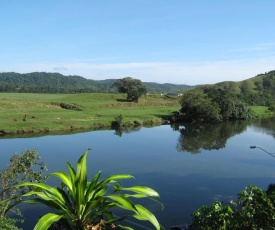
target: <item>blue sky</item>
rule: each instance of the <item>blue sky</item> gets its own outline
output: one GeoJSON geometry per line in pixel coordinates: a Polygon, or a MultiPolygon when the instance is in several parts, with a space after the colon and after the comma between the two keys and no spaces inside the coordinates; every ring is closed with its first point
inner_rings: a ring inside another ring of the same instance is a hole
{"type": "Polygon", "coordinates": [[[10,0],[0,2],[0,72],[14,72],[25,73],[37,71],[58,72],[67,75],[77,75],[96,80],[114,78],[121,78],[129,76],[148,82],[185,84],[191,85],[213,83],[224,81],[240,81],[257,75],[275,69],[275,0],[269,0],[166,0],[44,0],[10,0]]]}

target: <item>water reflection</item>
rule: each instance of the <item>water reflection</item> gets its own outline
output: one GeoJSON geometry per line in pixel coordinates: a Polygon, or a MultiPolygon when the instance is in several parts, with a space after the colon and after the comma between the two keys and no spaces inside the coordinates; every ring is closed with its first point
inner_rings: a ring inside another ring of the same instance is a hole
{"type": "Polygon", "coordinates": [[[253,126],[254,124],[255,129],[262,130],[264,129],[266,133],[270,134],[271,135],[275,138],[275,117],[273,117],[269,119],[260,119],[253,122],[253,126]]]}
{"type": "Polygon", "coordinates": [[[122,137],[123,134],[129,134],[131,133],[141,131],[139,130],[143,127],[141,126],[137,126],[139,127],[119,127],[114,129],[115,131],[115,133],[114,134],[120,137],[122,137]]]}
{"type": "Polygon", "coordinates": [[[176,147],[178,151],[183,152],[200,153],[202,149],[207,150],[218,150],[224,148],[229,138],[237,134],[239,134],[245,131],[247,127],[251,122],[247,121],[228,121],[223,123],[213,124],[208,123],[204,124],[185,124],[182,126],[177,125],[173,125],[173,130],[178,130],[180,133],[180,137],[178,138],[178,142],[176,147]]]}

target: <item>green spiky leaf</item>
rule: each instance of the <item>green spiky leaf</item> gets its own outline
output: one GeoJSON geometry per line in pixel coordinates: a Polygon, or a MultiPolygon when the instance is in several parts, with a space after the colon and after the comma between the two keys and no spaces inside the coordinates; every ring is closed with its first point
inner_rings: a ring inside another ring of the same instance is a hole
{"type": "Polygon", "coordinates": [[[55,222],[61,219],[62,217],[62,215],[52,214],[54,213],[49,213],[45,215],[41,218],[40,219],[36,225],[35,224],[34,230],[46,230],[55,222]]]}

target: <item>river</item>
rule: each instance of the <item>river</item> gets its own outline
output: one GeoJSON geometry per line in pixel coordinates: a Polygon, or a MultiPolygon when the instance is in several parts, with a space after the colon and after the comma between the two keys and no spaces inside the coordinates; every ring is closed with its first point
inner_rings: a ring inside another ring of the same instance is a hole
{"type": "MultiPolygon", "coordinates": [[[[218,200],[226,203],[237,197],[238,192],[250,184],[266,189],[270,183],[275,183],[275,158],[258,148],[253,149],[249,146],[258,146],[269,152],[275,152],[275,119],[250,121],[248,122],[241,121],[224,123],[215,125],[211,124],[199,125],[166,125],[148,128],[144,127],[119,131],[110,130],[85,132],[65,135],[50,135],[38,137],[1,137],[0,142],[0,167],[4,168],[8,163],[10,156],[15,152],[19,153],[24,149],[38,149],[39,154],[48,167],[49,173],[55,171],[66,170],[66,161],[69,161],[72,165],[76,165],[77,160],[88,148],[92,148],[88,155],[88,168],[90,177],[102,169],[102,178],[112,174],[128,173],[136,178],[130,182],[122,181],[123,185],[146,185],[158,191],[160,195],[160,200],[164,205],[163,211],[159,205],[150,203],[144,203],[156,216],[161,224],[168,230],[170,226],[191,223],[191,213],[202,205],[209,205],[218,200]]],[[[22,207],[25,218],[24,229],[32,229],[40,215],[46,210],[42,208],[37,209],[33,206],[26,205],[22,207]]],[[[151,225],[143,224],[153,229],[151,225]]],[[[49,182],[57,185],[56,181],[49,182]]]]}

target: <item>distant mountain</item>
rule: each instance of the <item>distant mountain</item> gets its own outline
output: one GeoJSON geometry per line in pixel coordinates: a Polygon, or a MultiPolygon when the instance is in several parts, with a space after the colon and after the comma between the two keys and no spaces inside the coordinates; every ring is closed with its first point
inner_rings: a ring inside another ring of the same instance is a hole
{"type": "Polygon", "coordinates": [[[175,92],[179,92],[187,89],[196,87],[197,86],[192,86],[181,84],[180,85],[167,83],[162,84],[151,82],[144,82],[149,92],[155,93],[156,92],[162,93],[171,92],[169,93],[175,92]]]}
{"type": "Polygon", "coordinates": [[[204,85],[197,88],[210,88],[210,87],[225,89],[229,90],[229,92],[237,95],[240,99],[244,100],[247,104],[252,105],[275,105],[275,70],[249,78],[249,79],[237,82],[229,81],[222,82],[211,85],[204,85]]]}
{"type": "MultiPolygon", "coordinates": [[[[98,80],[93,80],[84,78],[80,76],[65,76],[61,74],[57,73],[35,72],[24,74],[17,73],[13,72],[5,72],[0,74],[0,92],[23,92],[46,93],[70,93],[93,92],[113,92],[116,90],[114,88],[110,88],[111,86],[117,79],[98,80]]],[[[189,88],[193,88],[194,86],[185,85],[167,84],[162,84],[150,82],[144,82],[149,92],[154,93],[159,93],[178,92],[189,88]]]]}

